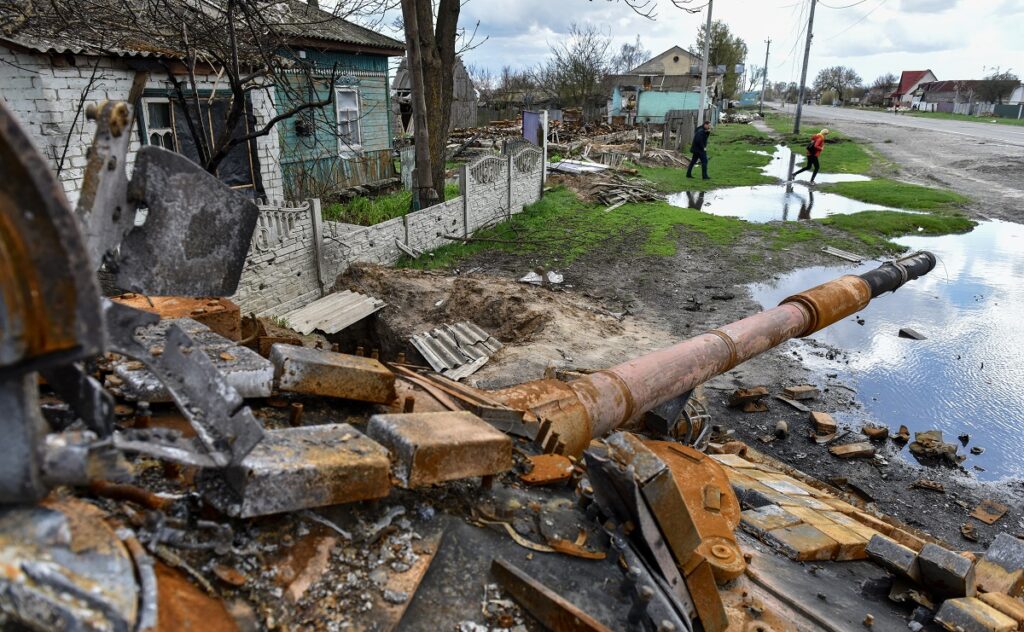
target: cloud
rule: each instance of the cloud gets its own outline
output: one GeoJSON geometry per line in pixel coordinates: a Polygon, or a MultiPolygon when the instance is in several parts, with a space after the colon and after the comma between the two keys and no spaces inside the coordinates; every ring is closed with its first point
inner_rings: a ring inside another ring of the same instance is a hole
{"type": "Polygon", "coordinates": [[[953,8],[957,5],[958,0],[901,0],[900,7],[903,11],[910,13],[934,13],[946,11],[953,8]]]}

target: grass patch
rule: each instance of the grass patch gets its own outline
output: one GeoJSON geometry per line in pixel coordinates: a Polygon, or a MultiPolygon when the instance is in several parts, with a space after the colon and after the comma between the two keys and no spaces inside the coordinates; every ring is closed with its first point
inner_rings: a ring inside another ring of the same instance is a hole
{"type": "Polygon", "coordinates": [[[525,255],[545,265],[568,265],[581,256],[598,249],[607,250],[623,243],[635,244],[639,240],[643,254],[655,256],[671,256],[676,253],[680,229],[685,229],[701,235],[712,244],[729,245],[746,231],[761,228],[733,218],[720,217],[670,205],[664,202],[625,205],[611,212],[605,212],[603,205],[591,205],[580,200],[575,193],[560,186],[507,222],[479,232],[474,236],[481,241],[444,246],[416,260],[406,257],[399,261],[399,266],[426,269],[449,267],[474,254],[487,250],[497,250],[525,255]]]}
{"type": "MultiPolygon", "coordinates": [[[[825,148],[820,158],[822,171],[828,173],[866,174],[879,159],[863,144],[837,131],[830,129],[825,148]]],[[[784,141],[799,155],[806,155],[805,149],[812,135],[820,131],[821,127],[805,125],[799,136],[792,134],[793,118],[786,115],[772,113],[765,116],[766,123],[774,130],[782,135],[784,141]]]]}
{"type": "MultiPolygon", "coordinates": [[[[410,207],[412,192],[404,189],[390,194],[371,198],[367,197],[357,197],[345,203],[333,203],[326,205],[323,209],[324,219],[345,223],[366,226],[371,226],[406,214],[410,207]]],[[[458,184],[448,184],[445,188],[445,199],[450,199],[459,195],[460,191],[458,184]]]]}
{"type": "Polygon", "coordinates": [[[977,223],[961,215],[915,214],[909,214],[893,211],[867,211],[850,215],[838,215],[819,220],[822,224],[845,231],[877,252],[901,249],[889,239],[906,235],[940,235],[969,232],[977,223]]]}
{"type": "Polygon", "coordinates": [[[951,212],[970,201],[966,197],[950,191],[932,188],[886,179],[875,179],[864,182],[845,182],[820,186],[819,189],[832,192],[864,202],[897,208],[937,212],[951,212]]]}
{"type": "Polygon", "coordinates": [[[752,149],[771,153],[775,143],[768,135],[747,124],[722,124],[713,129],[708,148],[710,180],[701,180],[699,166],[694,166],[694,179],[686,179],[686,169],[670,167],[649,167],[635,166],[643,177],[655,183],[659,191],[674,192],[688,190],[706,190],[726,186],[748,186],[773,182],[773,178],[762,175],[760,169],[770,162],[770,157],[751,153],[752,149]]]}
{"type": "Polygon", "coordinates": [[[916,117],[940,119],[985,123],[1007,125],[1024,126],[1024,118],[1020,119],[1001,118],[992,116],[986,117],[950,113],[936,112],[931,112],[912,111],[904,113],[916,117]]]}

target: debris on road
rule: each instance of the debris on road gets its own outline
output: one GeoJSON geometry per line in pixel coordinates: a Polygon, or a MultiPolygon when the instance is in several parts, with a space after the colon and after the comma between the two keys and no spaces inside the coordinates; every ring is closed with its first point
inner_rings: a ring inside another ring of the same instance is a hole
{"type": "Polygon", "coordinates": [[[835,456],[846,459],[857,458],[865,458],[875,456],[875,448],[869,443],[864,442],[862,443],[853,443],[830,447],[829,451],[835,456]]]}
{"type": "Polygon", "coordinates": [[[993,524],[1002,518],[1010,508],[1006,505],[990,499],[984,499],[973,510],[970,515],[975,518],[989,525],[993,524]]]}
{"type": "Polygon", "coordinates": [[[889,437],[889,428],[886,426],[882,426],[867,424],[862,427],[861,432],[871,440],[883,440],[889,437]]]}
{"type": "Polygon", "coordinates": [[[937,481],[926,479],[918,479],[911,484],[911,488],[922,489],[941,493],[945,493],[945,488],[943,484],[937,481]]]}
{"type": "Polygon", "coordinates": [[[957,465],[963,460],[962,456],[957,454],[957,445],[944,442],[942,433],[939,429],[922,432],[916,432],[914,441],[910,443],[909,450],[918,460],[927,464],[938,461],[953,465],[957,465]]]}
{"type": "Polygon", "coordinates": [[[907,327],[899,329],[899,337],[911,339],[916,340],[923,340],[928,339],[924,335],[910,328],[905,328],[907,327]]]}
{"type": "Polygon", "coordinates": [[[784,388],[783,393],[785,397],[792,400],[803,401],[816,399],[821,395],[818,387],[808,384],[803,385],[789,386],[784,388]]]}
{"type": "Polygon", "coordinates": [[[451,325],[446,325],[412,337],[411,343],[435,370],[449,378],[457,381],[471,375],[485,364],[495,352],[502,348],[502,344],[491,335],[472,322],[466,321],[451,325]]]}

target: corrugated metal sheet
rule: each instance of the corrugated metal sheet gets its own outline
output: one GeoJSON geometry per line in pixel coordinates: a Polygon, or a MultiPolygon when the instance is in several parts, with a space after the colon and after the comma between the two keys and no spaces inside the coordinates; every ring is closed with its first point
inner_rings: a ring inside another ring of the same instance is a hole
{"type": "Polygon", "coordinates": [[[378,311],[387,304],[382,300],[355,292],[345,290],[322,298],[304,307],[285,314],[284,319],[290,328],[304,335],[316,330],[329,334],[336,333],[378,311]]]}
{"type": "Polygon", "coordinates": [[[472,322],[465,321],[451,325],[444,325],[431,331],[412,336],[411,342],[432,367],[436,371],[455,381],[470,375],[484,365],[493,354],[503,346],[499,341],[472,322]]]}

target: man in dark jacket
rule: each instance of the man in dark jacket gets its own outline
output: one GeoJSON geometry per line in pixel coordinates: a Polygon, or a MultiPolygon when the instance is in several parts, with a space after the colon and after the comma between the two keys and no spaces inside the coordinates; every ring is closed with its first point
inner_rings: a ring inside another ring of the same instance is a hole
{"type": "Polygon", "coordinates": [[[711,127],[711,121],[705,120],[702,126],[696,128],[690,150],[692,155],[687,172],[687,177],[692,178],[692,171],[695,163],[699,160],[701,164],[702,174],[703,179],[709,179],[707,166],[708,160],[706,149],[711,127]]]}

